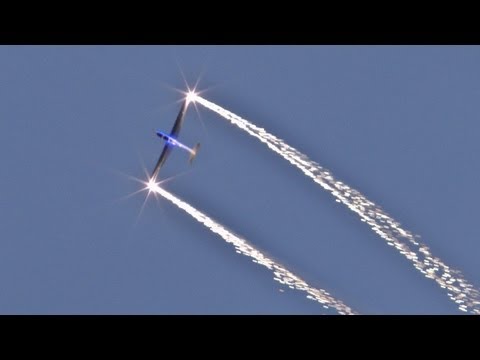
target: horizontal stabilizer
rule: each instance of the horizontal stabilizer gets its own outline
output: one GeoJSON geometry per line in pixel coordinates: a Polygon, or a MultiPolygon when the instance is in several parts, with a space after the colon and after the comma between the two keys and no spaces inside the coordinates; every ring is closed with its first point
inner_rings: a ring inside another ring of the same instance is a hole
{"type": "Polygon", "coordinates": [[[190,156],[189,159],[190,165],[196,156],[198,151],[198,150],[200,146],[200,143],[197,143],[193,149],[193,151],[190,156]]]}

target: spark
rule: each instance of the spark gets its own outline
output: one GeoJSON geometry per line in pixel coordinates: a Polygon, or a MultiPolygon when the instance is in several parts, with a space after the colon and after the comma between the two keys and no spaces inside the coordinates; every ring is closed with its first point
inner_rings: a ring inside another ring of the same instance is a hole
{"type": "MultiPolygon", "coordinates": [[[[120,198],[115,201],[120,201],[128,199],[142,192],[147,192],[136,218],[134,225],[136,226],[140,219],[147,202],[149,198],[152,194],[158,201],[157,195],[156,188],[162,184],[168,183],[168,182],[191,172],[191,169],[167,178],[162,179],[162,180],[157,182],[155,178],[150,178],[147,172],[147,174],[148,181],[126,174],[118,172],[122,175],[133,181],[140,183],[143,187],[127,195],[120,198]]],[[[146,171],[145,167],[144,169],[145,173],[146,171]]]]}
{"type": "Polygon", "coordinates": [[[480,314],[480,292],[466,281],[460,271],[452,269],[437,257],[431,254],[429,248],[418,240],[418,236],[402,228],[398,222],[358,191],[335,179],[331,173],[299,151],[275,136],[235,114],[197,95],[196,102],[211,110],[265,144],[273,151],[299,169],[316,183],[336,197],[336,201],[343,204],[358,215],[363,222],[367,223],[374,232],[387,242],[387,244],[395,248],[411,262],[414,267],[426,277],[432,279],[443,289],[447,289],[449,298],[458,305],[458,300],[464,301],[458,309],[475,314],[480,314]]]}

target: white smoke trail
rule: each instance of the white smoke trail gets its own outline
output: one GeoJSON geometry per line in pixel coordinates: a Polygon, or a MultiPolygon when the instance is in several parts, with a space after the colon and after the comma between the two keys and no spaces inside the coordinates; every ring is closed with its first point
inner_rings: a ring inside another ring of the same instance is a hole
{"type": "Polygon", "coordinates": [[[356,190],[335,179],[331,173],[285,142],[237,115],[197,95],[195,101],[218,114],[265,144],[273,151],[298,168],[315,182],[328,191],[340,202],[359,215],[362,221],[367,223],[371,229],[386,241],[388,245],[393,246],[402,254],[426,277],[435,280],[442,288],[447,290],[448,297],[455,302],[461,311],[480,314],[480,293],[471,284],[466,281],[460,271],[452,269],[437,257],[433,256],[427,246],[419,242],[412,233],[402,228],[399,223],[392,218],[378,206],[356,190]]]}
{"type": "Polygon", "coordinates": [[[213,232],[221,236],[227,242],[232,244],[235,248],[237,252],[252,258],[252,261],[264,266],[273,271],[275,280],[292,288],[306,292],[309,299],[317,301],[326,308],[330,307],[334,309],[340,314],[345,314],[350,315],[357,314],[352,309],[333,297],[325,290],[313,288],[300,278],[292,273],[280,264],[269,258],[250,244],[244,239],[234,234],[224,227],[203,213],[157,185],[149,184],[149,189],[170,201],[175,205],[186,212],[213,232]]]}

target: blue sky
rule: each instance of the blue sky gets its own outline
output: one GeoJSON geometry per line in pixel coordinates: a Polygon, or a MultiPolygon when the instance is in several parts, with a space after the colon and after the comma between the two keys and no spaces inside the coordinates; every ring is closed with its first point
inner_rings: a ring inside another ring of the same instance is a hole
{"type": "MultiPolygon", "coordinates": [[[[476,46],[4,46],[0,46],[0,157],[3,164],[0,221],[0,313],[231,314],[333,314],[298,292],[281,287],[268,271],[235,252],[231,246],[166,201],[150,199],[137,220],[145,195],[141,193],[125,200],[121,198],[139,189],[139,184],[125,176],[144,177],[142,162],[150,172],[164,144],[155,135],[153,129],[169,131],[180,106],[181,97],[173,88],[185,88],[181,71],[191,85],[200,77],[199,89],[207,89],[204,97],[272,132],[331,171],[338,178],[378,204],[407,229],[419,235],[437,257],[465,274],[465,278],[480,288],[479,232],[476,224],[480,194],[477,184],[480,168],[475,156],[480,152],[479,134],[480,102],[480,48],[476,46]]],[[[192,167],[185,152],[174,151],[161,172],[162,177],[178,176],[163,186],[243,237],[313,285],[326,290],[362,314],[461,314],[438,285],[419,274],[410,263],[370,230],[360,219],[283,159],[209,110],[189,108],[180,138],[186,145],[203,144],[192,167]]]]}

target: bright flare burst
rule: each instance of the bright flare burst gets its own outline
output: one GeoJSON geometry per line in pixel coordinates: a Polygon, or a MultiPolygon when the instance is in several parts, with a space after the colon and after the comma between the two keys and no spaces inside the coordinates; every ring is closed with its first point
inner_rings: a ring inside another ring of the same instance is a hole
{"type": "Polygon", "coordinates": [[[147,188],[150,194],[150,192],[155,192],[156,187],[158,187],[158,184],[154,181],[153,177],[152,179],[150,179],[148,183],[146,183],[147,188]]]}
{"type": "Polygon", "coordinates": [[[307,298],[318,302],[326,308],[330,307],[334,309],[340,314],[346,314],[350,315],[357,314],[352,309],[333,297],[325,290],[313,288],[300,278],[292,273],[280,264],[269,258],[250,244],[244,239],[234,234],[224,227],[200,211],[160,187],[154,181],[150,180],[146,185],[148,190],[162,196],[190,215],[196,220],[234,246],[237,252],[249,257],[255,262],[273,271],[275,280],[290,287],[308,293],[307,298]]]}
{"type": "Polygon", "coordinates": [[[402,228],[398,222],[391,217],[378,206],[356,190],[335,179],[332,174],[317,163],[311,160],[305,155],[278,138],[237,115],[197,95],[196,102],[217,113],[224,118],[267,145],[272,150],[296,167],[335,197],[337,202],[343,203],[352,211],[358,214],[362,221],[367,223],[371,229],[387,242],[387,244],[395,248],[403,255],[426,277],[434,280],[441,288],[446,289],[450,299],[455,302],[461,311],[480,314],[480,293],[471,284],[466,281],[460,271],[452,269],[437,257],[433,256],[427,246],[419,242],[412,233],[402,228]]]}
{"type": "Polygon", "coordinates": [[[186,96],[186,99],[187,103],[194,102],[197,100],[198,96],[195,92],[194,90],[189,90],[189,91],[186,96]]]}

